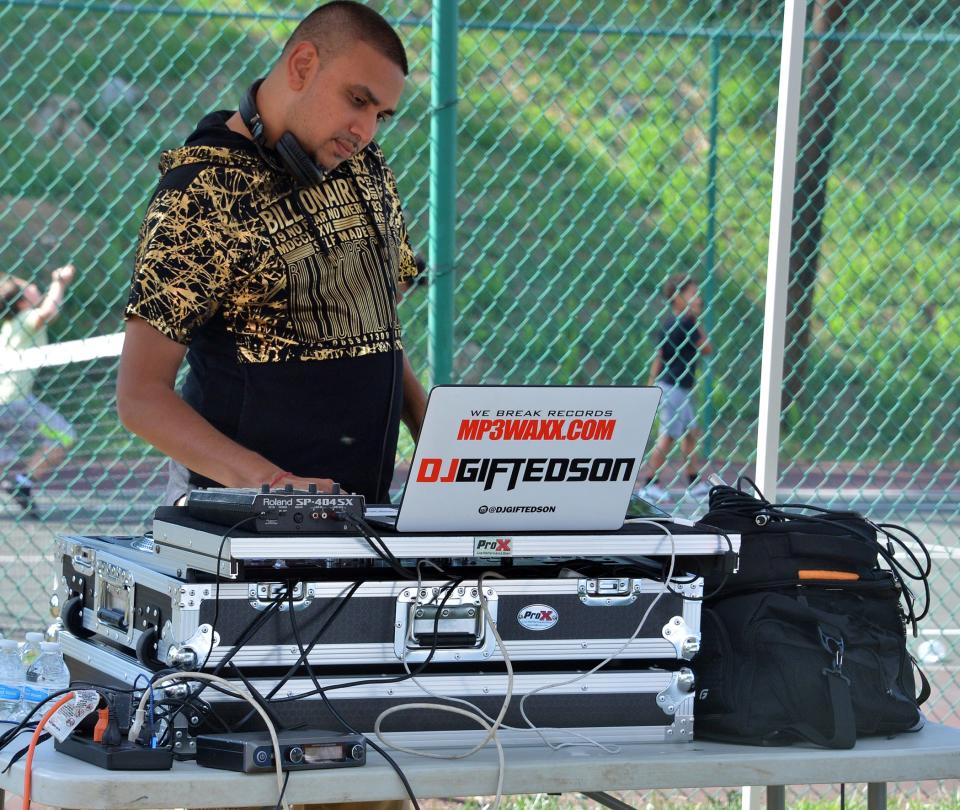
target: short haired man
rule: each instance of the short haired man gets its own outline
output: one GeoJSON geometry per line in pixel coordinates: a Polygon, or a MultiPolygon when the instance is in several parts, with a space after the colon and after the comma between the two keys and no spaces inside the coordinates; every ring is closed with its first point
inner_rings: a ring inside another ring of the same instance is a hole
{"type": "Polygon", "coordinates": [[[659,411],[659,435],[653,451],[643,493],[653,501],[664,499],[668,493],[659,484],[658,475],[674,442],[680,439],[690,493],[697,497],[707,494],[709,486],[699,479],[700,470],[696,454],[696,447],[699,434],[693,398],[696,366],[699,356],[711,354],[712,348],[699,321],[703,308],[703,303],[697,284],[684,274],[675,274],[669,278],[664,287],[664,298],[668,301],[671,311],[660,328],[657,353],[651,369],[648,385],[660,385],[662,396],[659,411]]]}
{"type": "Polygon", "coordinates": [[[394,177],[374,139],[378,126],[397,109],[408,69],[404,47],[388,22],[363,4],[340,0],[320,6],[298,25],[267,77],[253,85],[237,111],[217,111],[204,117],[183,147],[162,154],[160,180],[140,231],[117,387],[119,416],[128,428],[189,470],[189,480],[179,489],[201,486],[316,485],[327,492],[334,481],[374,502],[387,499],[401,416],[415,437],[422,423],[426,396],[403,351],[396,306],[398,285],[417,274],[394,177]],[[175,391],[175,377],[185,355],[190,369],[180,397],[175,391]]]}

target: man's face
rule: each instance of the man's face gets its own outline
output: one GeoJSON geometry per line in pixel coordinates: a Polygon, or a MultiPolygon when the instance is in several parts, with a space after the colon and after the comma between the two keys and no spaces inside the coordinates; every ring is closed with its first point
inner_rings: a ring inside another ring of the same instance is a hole
{"type": "Polygon", "coordinates": [[[380,123],[394,113],[403,90],[405,77],[400,67],[365,42],[354,41],[321,63],[313,45],[307,42],[299,43],[289,56],[287,76],[292,91],[287,127],[317,163],[330,171],[366,147],[375,136],[380,123]]]}
{"type": "Polygon", "coordinates": [[[679,311],[697,318],[702,314],[703,308],[703,302],[698,287],[694,284],[690,284],[679,293],[679,311]]]}
{"type": "Polygon", "coordinates": [[[42,300],[42,295],[36,284],[30,283],[23,283],[21,287],[22,292],[19,301],[19,307],[22,309],[32,309],[38,306],[42,300]]]}

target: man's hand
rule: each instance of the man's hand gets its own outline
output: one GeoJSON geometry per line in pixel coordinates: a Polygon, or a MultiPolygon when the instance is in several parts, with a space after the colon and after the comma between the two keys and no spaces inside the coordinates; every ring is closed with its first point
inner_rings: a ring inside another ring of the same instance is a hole
{"type": "Polygon", "coordinates": [[[302,477],[291,474],[286,474],[273,482],[272,489],[282,488],[289,484],[296,490],[308,491],[310,485],[314,483],[317,487],[317,494],[330,494],[333,490],[334,480],[326,478],[302,477]]]}
{"type": "Polygon", "coordinates": [[[75,276],[75,266],[71,263],[69,263],[52,271],[51,276],[53,282],[58,282],[65,286],[71,283],[75,276]]]}

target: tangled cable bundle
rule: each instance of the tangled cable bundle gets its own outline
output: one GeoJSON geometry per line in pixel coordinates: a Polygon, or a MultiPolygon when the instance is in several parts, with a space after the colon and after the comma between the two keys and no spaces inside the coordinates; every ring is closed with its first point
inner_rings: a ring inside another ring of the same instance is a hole
{"type": "Polygon", "coordinates": [[[740,476],[735,486],[717,485],[711,488],[709,495],[709,513],[703,519],[704,524],[715,524],[732,531],[749,532],[751,528],[762,529],[772,524],[798,522],[829,527],[834,533],[839,525],[866,543],[884,562],[895,578],[902,592],[907,618],[916,637],[918,621],[928,614],[930,603],[930,589],[928,579],[932,569],[932,561],[929,551],[917,535],[905,526],[889,523],[877,523],[855,511],[829,509],[809,504],[787,503],[773,503],[767,500],[754,482],[746,476],[740,476]],[[923,594],[922,611],[917,611],[915,596],[907,581],[922,583],[923,594]],[[897,558],[898,553],[906,556],[909,562],[897,558]],[[910,547],[907,538],[915,544],[916,549],[910,547]]]}

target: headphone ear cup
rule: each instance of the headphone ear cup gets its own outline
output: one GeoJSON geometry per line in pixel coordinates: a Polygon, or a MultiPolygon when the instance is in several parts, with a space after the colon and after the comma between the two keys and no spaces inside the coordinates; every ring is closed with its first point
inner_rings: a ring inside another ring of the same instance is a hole
{"type": "Polygon", "coordinates": [[[294,135],[286,131],[278,140],[275,145],[275,149],[281,158],[285,166],[292,176],[305,186],[313,186],[322,181],[325,173],[323,169],[314,162],[299,143],[294,135]]]}

